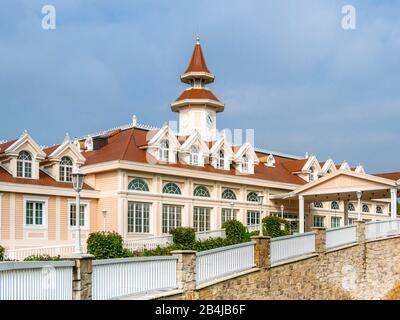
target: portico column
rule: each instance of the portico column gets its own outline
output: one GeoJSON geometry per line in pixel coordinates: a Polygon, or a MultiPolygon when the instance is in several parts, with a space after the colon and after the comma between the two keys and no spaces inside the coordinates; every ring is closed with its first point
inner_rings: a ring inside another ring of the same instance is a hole
{"type": "Polygon", "coordinates": [[[362,193],[361,191],[357,191],[356,193],[358,201],[358,219],[359,221],[363,220],[361,218],[361,210],[362,212],[361,203],[361,199],[362,193]]]}
{"type": "Polygon", "coordinates": [[[299,195],[299,233],[304,233],[304,197],[301,195],[299,195]]]}
{"type": "Polygon", "coordinates": [[[395,188],[391,188],[390,193],[391,191],[391,219],[396,219],[397,217],[397,189],[395,188]]]}

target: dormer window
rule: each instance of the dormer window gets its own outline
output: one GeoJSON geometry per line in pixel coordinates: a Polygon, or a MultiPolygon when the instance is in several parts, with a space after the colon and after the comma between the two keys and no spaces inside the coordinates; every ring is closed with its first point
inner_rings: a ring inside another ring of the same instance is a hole
{"type": "Polygon", "coordinates": [[[26,178],[32,178],[32,157],[30,153],[26,151],[21,151],[18,156],[17,161],[17,177],[26,178]]]}
{"type": "Polygon", "coordinates": [[[159,160],[162,161],[168,162],[169,158],[169,141],[165,139],[163,140],[162,140],[160,144],[159,155],[159,160]]]}
{"type": "Polygon", "coordinates": [[[242,168],[242,172],[246,173],[249,172],[249,160],[247,156],[248,155],[243,155],[242,161],[243,159],[242,168]]]}
{"type": "Polygon", "coordinates": [[[218,154],[217,163],[217,168],[219,169],[223,169],[225,168],[225,164],[224,151],[223,149],[220,149],[218,154]]]}
{"type": "Polygon", "coordinates": [[[314,181],[314,177],[315,179],[314,174],[314,170],[312,167],[310,168],[309,181],[314,181]]]}
{"type": "Polygon", "coordinates": [[[190,150],[189,163],[191,165],[198,166],[199,164],[199,148],[197,146],[193,145],[190,150]]]}
{"type": "Polygon", "coordinates": [[[72,182],[72,177],[73,163],[70,157],[63,157],[61,160],[59,170],[59,177],[60,181],[67,182],[72,182]]]}

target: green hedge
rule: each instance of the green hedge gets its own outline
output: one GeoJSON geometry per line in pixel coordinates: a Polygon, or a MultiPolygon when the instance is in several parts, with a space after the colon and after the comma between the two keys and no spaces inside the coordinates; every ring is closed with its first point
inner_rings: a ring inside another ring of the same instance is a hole
{"type": "Polygon", "coordinates": [[[290,235],[290,223],[286,220],[276,216],[269,216],[262,219],[263,226],[263,234],[267,236],[269,236],[273,238],[283,236],[290,235]]]}
{"type": "Polygon", "coordinates": [[[101,259],[122,258],[132,256],[128,249],[123,248],[123,240],[121,235],[116,232],[94,232],[89,235],[87,242],[87,249],[88,253],[94,255],[96,259],[101,259]]]}
{"type": "Polygon", "coordinates": [[[0,261],[3,261],[5,258],[5,248],[1,246],[0,247],[0,261]]]}
{"type": "Polygon", "coordinates": [[[225,229],[226,237],[230,242],[234,243],[238,243],[250,241],[250,234],[247,230],[247,229],[240,221],[236,220],[229,220],[224,223],[222,227],[225,229]]]}
{"type": "Polygon", "coordinates": [[[189,228],[180,227],[173,229],[169,230],[171,235],[172,235],[173,239],[173,243],[180,245],[186,246],[190,246],[191,245],[196,241],[195,238],[195,231],[193,228],[189,228]]]}

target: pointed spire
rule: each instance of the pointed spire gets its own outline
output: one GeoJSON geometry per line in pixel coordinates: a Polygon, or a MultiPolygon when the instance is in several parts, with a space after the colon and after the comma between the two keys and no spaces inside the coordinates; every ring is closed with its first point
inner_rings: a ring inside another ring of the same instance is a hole
{"type": "Polygon", "coordinates": [[[205,83],[210,83],[214,81],[214,76],[208,68],[203,54],[199,36],[196,37],[196,42],[191,59],[187,68],[184,73],[181,77],[181,81],[185,83],[190,83],[194,79],[203,79],[205,83]]]}

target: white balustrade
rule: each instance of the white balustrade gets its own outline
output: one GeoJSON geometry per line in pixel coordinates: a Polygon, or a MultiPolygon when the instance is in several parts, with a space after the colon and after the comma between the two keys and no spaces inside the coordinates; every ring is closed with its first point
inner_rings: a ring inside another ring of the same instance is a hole
{"type": "Polygon", "coordinates": [[[400,234],[400,219],[395,219],[393,220],[369,222],[368,221],[365,225],[365,236],[366,240],[371,240],[379,238],[391,236],[398,235],[400,234]]]}
{"type": "Polygon", "coordinates": [[[147,249],[154,249],[158,247],[158,246],[163,247],[164,247],[172,243],[172,235],[165,235],[167,236],[154,237],[150,237],[134,239],[125,239],[124,242],[124,247],[132,251],[142,251],[146,248],[147,249]]]}
{"type": "Polygon", "coordinates": [[[60,257],[73,253],[74,249],[74,244],[70,244],[68,245],[51,246],[39,247],[23,248],[12,250],[6,250],[5,254],[8,259],[15,260],[22,260],[28,256],[37,255],[62,256],[60,257]]]}
{"type": "Polygon", "coordinates": [[[196,253],[196,280],[197,284],[212,280],[227,275],[239,272],[251,268],[255,266],[254,255],[254,248],[255,244],[252,242],[248,242],[205,251],[196,253]]]}
{"type": "Polygon", "coordinates": [[[92,300],[99,300],[110,299],[123,296],[157,290],[166,290],[175,289],[177,286],[176,278],[177,258],[168,256],[158,256],[154,257],[142,257],[117,259],[93,260],[92,285],[92,300]]]}
{"type": "Polygon", "coordinates": [[[0,300],[72,300],[72,269],[74,265],[74,261],[59,261],[37,262],[0,262],[0,300]]]}
{"type": "Polygon", "coordinates": [[[220,237],[224,238],[225,236],[225,229],[216,229],[218,230],[213,230],[201,232],[196,232],[196,240],[205,240],[211,238],[220,237]]]}
{"type": "Polygon", "coordinates": [[[336,228],[326,230],[326,248],[329,249],[346,245],[354,243],[356,243],[357,239],[356,234],[356,226],[354,225],[349,225],[351,226],[347,226],[336,228]]]}
{"type": "Polygon", "coordinates": [[[260,231],[260,224],[256,224],[252,225],[249,225],[247,226],[248,232],[260,231]]]}
{"type": "Polygon", "coordinates": [[[311,232],[290,236],[285,236],[271,239],[271,251],[270,255],[271,259],[271,263],[274,263],[290,259],[296,257],[311,254],[315,252],[315,233],[311,232]]]}

